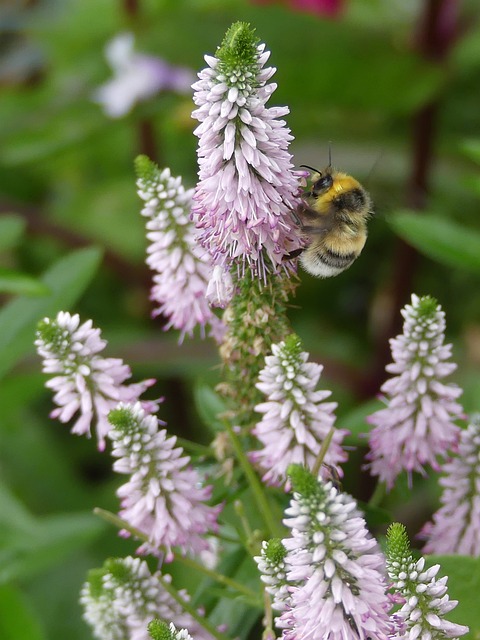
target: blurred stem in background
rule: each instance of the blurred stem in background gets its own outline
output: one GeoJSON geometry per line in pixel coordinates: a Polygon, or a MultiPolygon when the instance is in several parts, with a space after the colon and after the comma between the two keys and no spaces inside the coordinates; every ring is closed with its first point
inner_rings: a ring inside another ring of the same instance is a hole
{"type": "MultiPolygon", "coordinates": [[[[389,339],[399,333],[401,329],[402,318],[399,312],[411,293],[419,259],[417,250],[400,238],[397,238],[394,253],[392,281],[387,284],[390,293],[386,297],[390,302],[386,310],[386,316],[381,329],[376,336],[376,346],[371,375],[365,378],[359,390],[362,396],[368,398],[377,393],[385,377],[384,369],[389,360],[389,339]]],[[[421,211],[426,208],[429,191],[431,174],[435,156],[435,139],[437,131],[437,117],[444,95],[439,94],[419,108],[413,115],[411,129],[411,173],[405,189],[406,206],[413,210],[421,211]]],[[[458,0],[425,0],[423,13],[414,43],[416,51],[425,60],[443,66],[458,35],[458,0]]]]}
{"type": "MultiPolygon", "coordinates": [[[[166,166],[159,151],[158,138],[158,133],[155,129],[152,118],[141,118],[137,124],[137,144],[138,154],[143,154],[147,156],[161,167],[166,166]]],[[[120,0],[123,6],[123,10],[130,22],[135,23],[139,17],[140,11],[140,0],[120,0]]]]}

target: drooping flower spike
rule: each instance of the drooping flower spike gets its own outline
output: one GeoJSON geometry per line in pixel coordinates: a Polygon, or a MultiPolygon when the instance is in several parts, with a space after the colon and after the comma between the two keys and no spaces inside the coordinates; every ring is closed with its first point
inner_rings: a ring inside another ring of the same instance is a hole
{"type": "MultiPolygon", "coordinates": [[[[318,383],[323,369],[321,365],[308,361],[309,354],[302,351],[300,339],[292,334],[281,343],[272,345],[272,355],[265,357],[265,366],[260,373],[257,388],[265,394],[266,401],[256,406],[255,411],[264,415],[252,431],[264,447],[250,453],[250,458],[263,472],[263,481],[270,485],[284,485],[288,491],[287,478],[287,468],[293,463],[305,465],[311,471],[324,442],[334,427],[336,402],[324,402],[331,395],[331,391],[317,390],[318,383]]],[[[335,467],[347,459],[347,453],[341,448],[341,443],[347,431],[336,428],[325,456],[324,462],[335,467]]],[[[320,473],[324,476],[327,467],[321,466],[320,473]]]]}
{"type": "MultiPolygon", "coordinates": [[[[173,328],[180,331],[180,342],[187,335],[192,336],[195,328],[199,326],[202,334],[209,325],[214,338],[220,340],[224,331],[223,323],[214,314],[207,299],[208,287],[213,271],[211,256],[194,239],[195,228],[190,219],[193,189],[185,190],[180,177],[172,177],[169,168],[161,170],[145,156],[139,156],[135,163],[138,176],[137,184],[138,194],[145,204],[141,212],[147,219],[147,237],[149,241],[147,263],[154,273],[154,284],[151,291],[151,300],[157,305],[153,312],[153,316],[164,315],[168,320],[165,329],[173,328]]],[[[224,298],[227,302],[233,291],[225,292],[224,298]]]]}
{"type": "Polygon", "coordinates": [[[463,392],[456,384],[443,382],[457,367],[450,361],[452,345],[444,344],[445,314],[435,300],[429,296],[419,297],[412,294],[412,302],[401,311],[404,318],[403,333],[390,341],[394,363],[387,365],[386,370],[396,375],[383,384],[381,388],[387,407],[376,412],[366,420],[375,427],[369,434],[370,451],[367,457],[371,473],[377,476],[391,488],[397,476],[404,470],[411,476],[413,470],[424,474],[424,468],[427,464],[435,470],[439,470],[438,457],[446,457],[449,450],[455,450],[460,432],[454,421],[463,416],[463,408],[456,400],[463,392]]]}
{"type": "Polygon", "coordinates": [[[194,132],[198,137],[199,182],[194,195],[194,220],[199,231],[198,240],[211,254],[216,265],[220,265],[227,271],[232,263],[240,264],[241,273],[248,264],[254,273],[264,280],[267,272],[289,264],[285,259],[291,251],[300,247],[301,243],[294,231],[295,224],[291,212],[297,204],[299,192],[299,175],[292,171],[291,156],[287,150],[292,137],[282,118],[289,112],[286,107],[266,107],[267,102],[277,86],[270,81],[276,69],[264,66],[270,55],[263,44],[258,44],[253,30],[248,24],[239,22],[232,25],[215,56],[206,56],[207,67],[199,73],[199,80],[194,85],[194,101],[198,108],[191,115],[201,123],[194,132]]]}
{"type": "Polygon", "coordinates": [[[176,437],[169,437],[165,429],[159,429],[159,422],[156,417],[145,413],[139,403],[132,405],[122,403],[108,415],[113,427],[109,434],[113,444],[112,455],[117,459],[112,466],[115,472],[131,475],[129,481],[116,491],[121,501],[120,517],[132,526],[148,536],[150,542],[141,546],[139,552],[147,552],[158,555],[165,550],[167,563],[173,559],[172,547],[176,547],[183,553],[199,554],[211,550],[211,543],[206,536],[218,530],[217,517],[222,506],[211,507],[207,503],[211,495],[212,486],[203,486],[198,471],[190,466],[190,460],[181,447],[175,447],[176,437]]]}
{"type": "MultiPolygon", "coordinates": [[[[148,379],[136,384],[123,384],[131,375],[130,368],[119,358],[105,358],[100,355],[108,343],[101,337],[100,329],[94,328],[91,319],[81,324],[79,315],[66,312],[59,312],[55,319],[45,318],[38,325],[35,343],[38,353],[43,359],[43,371],[55,376],[46,382],[46,386],[54,391],[54,402],[59,406],[49,414],[63,423],[69,422],[76,415],[76,419],[71,431],[76,434],[90,436],[93,427],[97,436],[99,449],[103,450],[105,446],[105,438],[111,428],[107,415],[120,402],[136,402],[146,389],[155,383],[155,379],[148,379]]],[[[158,410],[158,403],[154,401],[143,401],[144,408],[149,412],[158,410]]]]}

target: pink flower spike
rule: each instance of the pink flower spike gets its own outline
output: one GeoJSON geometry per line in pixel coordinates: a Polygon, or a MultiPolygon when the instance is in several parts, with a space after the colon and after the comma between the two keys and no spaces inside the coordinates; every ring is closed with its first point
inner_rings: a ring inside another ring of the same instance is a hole
{"type": "MultiPolygon", "coordinates": [[[[164,585],[169,585],[173,578],[168,574],[163,574],[158,570],[152,574],[146,562],[142,559],[130,557],[123,558],[109,558],[100,569],[91,570],[81,592],[80,601],[84,610],[84,619],[90,625],[94,637],[100,640],[151,640],[148,630],[148,623],[154,618],[167,620],[193,634],[195,640],[214,640],[213,636],[187,612],[181,606],[166,589],[164,585]]],[[[177,592],[184,602],[189,602],[191,596],[183,589],[177,592]]],[[[175,640],[189,640],[186,636],[182,635],[175,640]]]]}
{"type": "Polygon", "coordinates": [[[365,522],[354,500],[349,495],[340,492],[329,482],[325,483],[318,481],[304,468],[294,465],[289,470],[294,492],[284,523],[290,530],[290,536],[282,541],[287,552],[284,559],[287,583],[291,585],[290,598],[282,601],[287,605],[277,623],[283,630],[283,640],[298,640],[302,638],[313,640],[344,640],[350,638],[361,640],[386,640],[395,629],[389,614],[391,603],[386,593],[386,583],[384,575],[384,559],[375,541],[368,533],[365,522]]]}
{"type": "MultiPolygon", "coordinates": [[[[262,420],[255,426],[252,432],[264,447],[250,453],[250,459],[260,467],[264,473],[262,480],[270,485],[283,485],[288,491],[287,470],[291,463],[304,464],[308,469],[312,469],[323,443],[335,423],[334,411],[338,405],[333,402],[325,402],[332,392],[316,390],[323,367],[315,363],[308,362],[308,353],[302,352],[299,338],[295,335],[291,335],[283,342],[272,346],[272,355],[265,357],[265,367],[260,373],[257,388],[265,394],[267,401],[254,407],[257,413],[263,414],[262,420]]],[[[325,464],[335,466],[347,460],[347,455],[340,444],[348,431],[336,429],[324,459],[325,464]]],[[[328,476],[328,467],[322,464],[319,474],[324,477],[328,476]]],[[[338,473],[342,476],[342,471],[338,467],[338,473]]]]}
{"type": "MultiPolygon", "coordinates": [[[[51,416],[65,423],[77,416],[72,429],[73,434],[91,436],[92,423],[96,432],[99,450],[105,449],[105,438],[111,428],[107,415],[119,402],[136,402],[146,389],[155,383],[155,379],[148,379],[138,383],[128,385],[123,383],[131,376],[130,368],[119,358],[103,358],[99,354],[108,344],[101,338],[99,329],[93,328],[91,319],[80,325],[80,316],[60,311],[55,319],[46,318],[40,322],[37,330],[35,343],[38,353],[43,359],[43,372],[55,375],[45,385],[55,392],[53,400],[59,407],[51,412],[51,416]]],[[[142,401],[143,408],[149,412],[158,410],[158,401],[142,401]]]]}
{"type": "Polygon", "coordinates": [[[198,137],[199,180],[194,197],[193,218],[198,230],[198,241],[211,253],[214,264],[228,269],[234,261],[243,273],[247,264],[260,279],[265,280],[267,271],[290,267],[287,254],[303,245],[295,233],[295,224],[291,212],[297,206],[299,193],[299,178],[292,169],[291,156],[287,150],[292,137],[282,118],[289,112],[287,108],[265,106],[277,85],[269,82],[276,69],[264,67],[270,55],[263,44],[258,45],[253,31],[248,24],[238,22],[231,26],[216,56],[205,57],[208,67],[199,73],[199,80],[194,85],[194,101],[198,108],[191,115],[201,123],[194,132],[198,137]]]}
{"type": "Polygon", "coordinates": [[[186,335],[193,336],[194,330],[198,325],[203,337],[206,326],[210,326],[210,333],[218,342],[222,340],[225,329],[221,320],[216,317],[209,305],[207,294],[213,270],[210,255],[194,240],[194,225],[189,219],[192,203],[193,190],[185,190],[179,177],[172,177],[169,168],[161,170],[145,156],[139,156],[136,160],[138,194],[145,204],[141,212],[147,219],[147,237],[150,242],[148,252],[147,263],[154,273],[151,300],[157,305],[153,312],[153,316],[162,315],[169,319],[164,329],[174,328],[180,331],[180,343],[186,335]]]}
{"type": "Polygon", "coordinates": [[[440,499],[442,506],[433,516],[433,521],[425,525],[419,537],[427,539],[423,552],[429,554],[443,555],[454,554],[480,556],[480,414],[476,414],[471,417],[468,427],[461,431],[458,450],[449,461],[442,464],[441,471],[443,475],[438,482],[443,488],[443,493],[440,499]]]}
{"type": "Polygon", "coordinates": [[[217,517],[222,505],[211,507],[205,503],[210,499],[212,486],[204,486],[197,471],[190,466],[190,458],[185,455],[181,447],[175,447],[176,437],[169,437],[165,429],[158,430],[160,423],[155,416],[146,414],[139,403],[134,405],[122,403],[108,415],[113,427],[109,434],[113,444],[112,454],[116,459],[113,466],[114,471],[131,476],[128,482],[118,489],[117,494],[121,500],[121,508],[119,515],[133,527],[144,533],[149,539],[149,544],[142,545],[137,552],[159,555],[162,547],[167,552],[166,561],[173,560],[172,547],[178,547],[183,554],[188,552],[198,555],[203,551],[212,551],[212,543],[206,536],[218,530],[217,517]]]}
{"type": "Polygon", "coordinates": [[[396,376],[391,378],[381,387],[387,407],[376,412],[367,419],[375,427],[369,434],[370,451],[367,457],[371,474],[376,475],[391,488],[397,476],[404,470],[411,476],[413,470],[424,474],[424,466],[429,465],[436,470],[440,469],[436,457],[447,455],[448,450],[455,450],[460,433],[459,427],[453,421],[463,416],[463,408],[455,401],[463,392],[456,384],[442,382],[457,366],[448,361],[451,355],[451,345],[444,345],[445,314],[433,298],[427,296],[420,298],[412,294],[412,303],[401,310],[404,318],[403,334],[390,340],[393,362],[385,368],[396,376]]]}

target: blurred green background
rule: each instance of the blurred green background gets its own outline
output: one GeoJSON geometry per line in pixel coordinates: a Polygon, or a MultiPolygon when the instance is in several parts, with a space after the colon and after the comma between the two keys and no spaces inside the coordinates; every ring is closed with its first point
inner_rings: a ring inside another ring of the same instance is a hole
{"type": "MultiPolygon", "coordinates": [[[[291,313],[292,324],[313,359],[325,365],[322,384],[339,404],[337,425],[352,429],[351,444],[357,447],[346,470],[345,487],[363,501],[369,498],[373,484],[361,469],[363,419],[376,405],[375,395],[385,378],[384,367],[390,358],[388,338],[401,331],[400,309],[413,293],[434,295],[447,313],[447,331],[459,368],[452,378],[463,387],[466,412],[480,411],[480,223],[480,19],[477,0],[346,0],[334,17],[299,10],[294,3],[252,3],[245,0],[4,0],[0,8],[0,289],[5,304],[0,316],[0,635],[4,638],[89,639],[90,631],[82,621],[77,595],[88,569],[100,565],[108,555],[132,553],[135,547],[90,514],[94,505],[117,511],[114,492],[120,481],[112,475],[110,456],[96,452],[95,442],[70,436],[69,429],[47,418],[52,406],[33,346],[35,322],[64,308],[93,319],[109,343],[107,355],[121,357],[132,366],[135,379],[153,376],[159,380],[153,394],[167,397],[160,411],[172,431],[203,443],[211,440],[194,401],[200,384],[215,385],[220,375],[214,344],[197,338],[177,346],[177,336],[163,333],[161,319],[150,320],[150,274],[144,263],[146,243],[133,169],[134,156],[144,152],[193,187],[196,179],[196,145],[191,97],[164,93],[136,106],[125,118],[109,119],[92,99],[93,91],[112,76],[103,53],[106,43],[120,32],[134,32],[137,50],[200,71],[205,53],[214,54],[232,21],[248,20],[272,54],[278,87],[269,105],[289,105],[288,124],[295,138],[291,146],[295,164],[327,165],[330,144],[334,165],[354,175],[367,186],[377,207],[364,253],[349,271],[323,282],[304,274],[291,313]]],[[[434,479],[416,481],[411,494],[404,484],[389,496],[388,505],[414,536],[436,508],[439,491],[434,479]]]]}

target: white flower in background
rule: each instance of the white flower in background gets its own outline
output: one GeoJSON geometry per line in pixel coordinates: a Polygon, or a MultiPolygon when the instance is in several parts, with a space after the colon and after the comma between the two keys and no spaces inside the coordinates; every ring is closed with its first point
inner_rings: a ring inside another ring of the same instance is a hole
{"type": "Polygon", "coordinates": [[[162,91],[172,91],[180,93],[189,93],[194,76],[190,69],[171,65],[160,58],[135,52],[134,47],[134,37],[132,33],[123,33],[118,35],[109,42],[105,49],[105,56],[113,71],[113,78],[97,88],[93,95],[93,101],[101,105],[106,115],[112,118],[119,118],[130,112],[135,103],[148,99],[162,91]]]}

